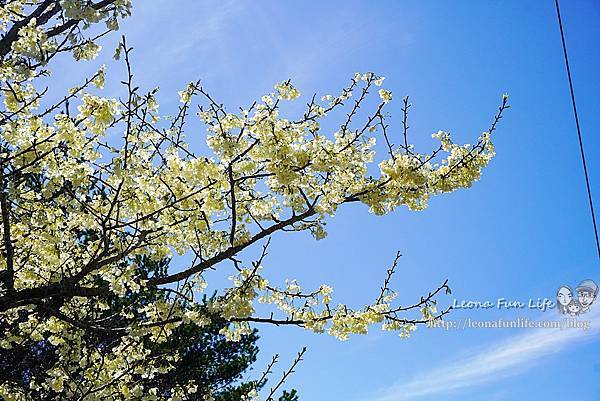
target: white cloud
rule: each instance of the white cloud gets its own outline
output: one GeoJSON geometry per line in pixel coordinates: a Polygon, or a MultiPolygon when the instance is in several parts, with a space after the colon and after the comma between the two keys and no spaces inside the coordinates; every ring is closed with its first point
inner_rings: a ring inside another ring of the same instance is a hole
{"type": "MultiPolygon", "coordinates": [[[[220,0],[174,5],[172,0],[147,0],[147,4],[133,10],[132,16],[124,21],[122,32],[127,36],[128,44],[134,47],[134,64],[144,68],[144,76],[152,81],[160,77],[162,82],[167,70],[172,74],[187,67],[194,67],[194,72],[206,79],[206,74],[202,70],[207,62],[214,65],[215,61],[209,58],[225,54],[228,50],[224,44],[232,27],[246,7],[245,3],[235,0],[220,0]]],[[[199,76],[189,76],[188,79],[195,79],[199,76]]]]}
{"type": "Polygon", "coordinates": [[[473,355],[434,369],[401,383],[396,384],[382,391],[378,397],[370,398],[376,401],[398,401],[415,400],[425,396],[429,396],[479,385],[483,383],[519,373],[535,364],[540,358],[561,352],[572,345],[589,339],[600,334],[600,307],[596,306],[588,315],[580,315],[578,321],[591,321],[589,330],[577,329],[553,329],[549,328],[527,329],[526,333],[516,335],[480,350],[473,355]]]}

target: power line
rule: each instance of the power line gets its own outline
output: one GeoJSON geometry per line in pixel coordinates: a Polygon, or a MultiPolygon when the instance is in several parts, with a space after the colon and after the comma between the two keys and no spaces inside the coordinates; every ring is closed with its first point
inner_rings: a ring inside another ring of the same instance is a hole
{"type": "Polygon", "coordinates": [[[559,25],[565,62],[569,85],[571,98],[578,136],[580,150],[588,197],[591,215],[594,231],[597,250],[600,259],[600,245],[592,198],[587,169],[587,165],[580,127],[575,98],[569,63],[565,38],[558,0],[555,0],[556,12],[559,25]]]}

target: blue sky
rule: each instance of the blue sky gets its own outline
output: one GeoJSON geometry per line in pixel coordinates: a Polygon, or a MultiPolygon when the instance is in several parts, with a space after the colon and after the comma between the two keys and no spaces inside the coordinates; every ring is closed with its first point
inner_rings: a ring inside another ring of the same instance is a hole
{"type": "MultiPolygon", "coordinates": [[[[439,130],[450,131],[459,142],[473,141],[490,123],[503,92],[509,93],[511,106],[495,137],[497,155],[480,180],[470,189],[435,198],[423,213],[401,209],[385,217],[373,216],[360,204],[344,208],[328,223],[328,238],[318,242],[303,234],[274,236],[266,266],[273,279],[298,278],[305,285],[332,284],[337,299],[357,305],[372,300],[397,249],[403,253],[395,283],[402,302],[409,302],[448,279],[454,293],[440,300],[444,306],[456,300],[477,300],[553,298],[560,284],[575,286],[586,277],[600,282],[600,277],[553,1],[360,1],[186,1],[148,0],[134,2],[134,15],[122,27],[130,45],[135,47],[134,59],[137,83],[144,88],[160,86],[163,110],[174,110],[178,102],[177,92],[188,82],[202,77],[205,87],[233,111],[272,90],[274,83],[290,78],[305,95],[335,93],[358,71],[372,71],[386,77],[386,87],[396,95],[389,108],[392,129],[399,135],[401,126],[400,97],[410,95],[413,104],[410,121],[413,142],[426,148],[434,145],[429,135],[439,130]]],[[[543,329],[469,329],[463,330],[419,329],[409,341],[375,329],[367,336],[356,336],[345,342],[293,328],[260,327],[260,359],[251,375],[256,376],[274,353],[280,353],[282,370],[304,344],[309,351],[287,386],[297,388],[303,401],[493,400],[594,401],[600,397],[600,352],[598,312],[589,314],[593,327],[586,332],[543,329]]],[[[597,204],[600,200],[599,174],[600,136],[599,70],[600,4],[597,0],[563,1],[562,8],[591,181],[597,204]]],[[[526,309],[455,310],[448,319],[553,319],[555,314],[526,309]]],[[[57,74],[54,78],[70,86],[102,63],[110,64],[117,37],[104,40],[105,53],[94,62],[78,66],[74,74],[57,74]]],[[[187,132],[194,145],[202,147],[204,131],[187,132]]],[[[119,96],[118,85],[107,85],[106,95],[119,96]]],[[[118,69],[108,75],[108,80],[119,81],[118,69]]]]}

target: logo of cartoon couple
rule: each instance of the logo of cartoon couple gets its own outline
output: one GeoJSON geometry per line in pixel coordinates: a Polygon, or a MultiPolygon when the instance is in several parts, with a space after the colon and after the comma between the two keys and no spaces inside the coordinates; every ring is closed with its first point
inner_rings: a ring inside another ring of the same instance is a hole
{"type": "Polygon", "coordinates": [[[557,291],[557,306],[559,311],[563,314],[575,316],[589,312],[592,304],[598,295],[599,287],[595,282],[589,279],[585,279],[576,288],[576,292],[577,298],[575,298],[572,289],[568,286],[562,284],[557,291]]]}

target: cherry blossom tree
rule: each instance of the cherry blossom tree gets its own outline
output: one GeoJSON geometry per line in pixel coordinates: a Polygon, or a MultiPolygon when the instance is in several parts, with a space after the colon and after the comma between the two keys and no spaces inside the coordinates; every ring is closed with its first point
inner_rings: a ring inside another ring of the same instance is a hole
{"type": "MultiPolygon", "coordinates": [[[[330,285],[304,290],[295,279],[279,284],[270,281],[267,253],[272,238],[290,238],[295,232],[308,231],[318,240],[326,236],[325,222],[348,203],[363,203],[374,215],[387,215],[399,206],[422,211],[431,197],[473,185],[495,154],[490,138],[508,105],[505,95],[490,127],[471,144],[456,145],[446,131],[433,134],[440,145],[430,152],[419,152],[409,143],[407,122],[408,98],[403,99],[404,125],[398,136],[389,132],[386,109],[393,95],[383,87],[384,78],[371,72],[355,74],[337,94],[309,97],[303,112],[295,116],[284,113],[282,105],[302,97],[290,80],[275,84],[273,91],[250,105],[231,112],[198,80],[179,91],[180,105],[167,116],[159,111],[156,89],[144,91],[134,83],[131,49],[123,37],[115,55],[124,64],[123,96],[117,100],[92,94],[105,83],[105,67],[76,85],[61,100],[47,104],[39,77],[51,76],[51,60],[61,53],[69,53],[77,60],[93,60],[101,49],[99,39],[119,28],[119,21],[131,14],[130,0],[1,0],[0,83],[4,106],[0,112],[0,198],[2,231],[0,273],[0,348],[10,349],[30,340],[45,340],[54,347],[57,358],[38,375],[31,376],[28,388],[11,381],[0,384],[0,395],[8,400],[26,400],[36,393],[53,394],[52,399],[210,399],[211,394],[192,380],[160,393],[150,379],[172,370],[182,355],[176,351],[156,354],[149,344],[169,344],[183,325],[210,326],[217,318],[225,323],[219,332],[234,343],[251,334],[256,324],[290,325],[347,340],[350,334],[365,334],[374,324],[407,338],[419,324],[431,324],[449,311],[436,309],[436,295],[449,290],[446,281],[410,305],[398,304],[391,282],[400,254],[396,256],[371,304],[352,308],[346,300],[334,300],[330,285]],[[207,154],[194,153],[186,140],[187,121],[195,115],[206,128],[207,154]],[[208,273],[218,274],[227,264],[235,271],[229,284],[203,305],[208,273]],[[189,265],[175,269],[169,266],[146,274],[139,260],[158,261],[191,254],[189,265]],[[119,332],[110,346],[100,347],[86,340],[92,332],[119,332]],[[158,298],[143,295],[158,292],[165,294],[158,298]]],[[[302,351],[282,380],[271,389],[267,399],[273,399],[283,380],[303,355],[302,351]]],[[[258,397],[253,388],[243,398],[258,397]]]]}

